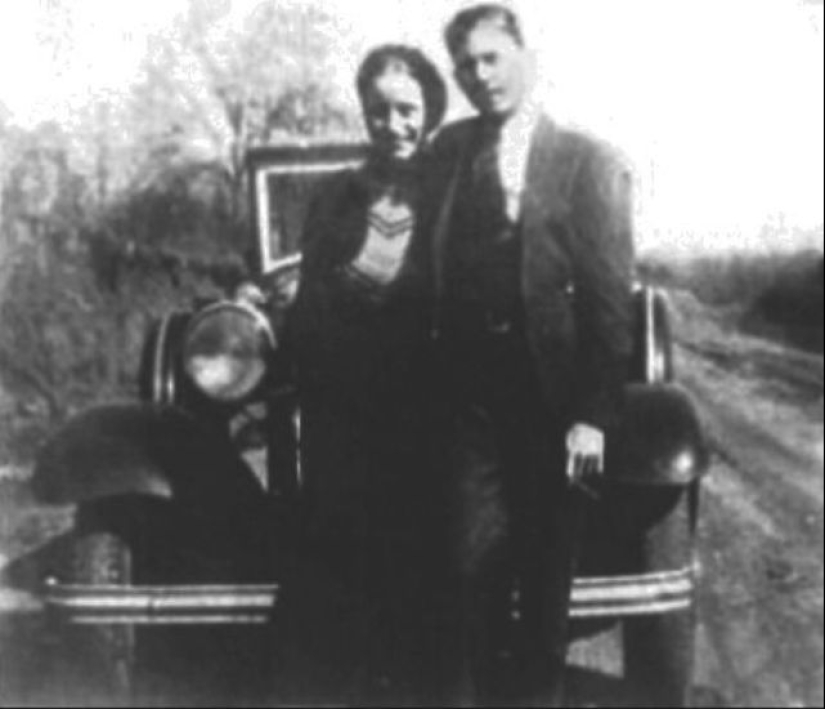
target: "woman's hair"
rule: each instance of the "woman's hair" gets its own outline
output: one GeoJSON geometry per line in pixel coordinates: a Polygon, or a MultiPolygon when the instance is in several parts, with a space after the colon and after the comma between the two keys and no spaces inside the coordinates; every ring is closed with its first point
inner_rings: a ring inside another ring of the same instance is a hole
{"type": "Polygon", "coordinates": [[[362,62],[357,73],[356,86],[362,101],[374,80],[389,71],[401,71],[407,73],[418,82],[421,87],[425,106],[425,129],[427,133],[433,131],[441,122],[445,114],[447,102],[447,91],[445,83],[440,73],[433,63],[418,49],[407,45],[395,44],[386,44],[371,50],[362,62]]]}
{"type": "Polygon", "coordinates": [[[504,32],[511,36],[518,45],[524,46],[524,40],[520,22],[514,11],[504,5],[496,3],[486,3],[473,6],[458,12],[447,26],[444,33],[444,38],[449,52],[453,57],[462,48],[469,34],[480,24],[484,22],[490,22],[497,23],[504,32]]]}

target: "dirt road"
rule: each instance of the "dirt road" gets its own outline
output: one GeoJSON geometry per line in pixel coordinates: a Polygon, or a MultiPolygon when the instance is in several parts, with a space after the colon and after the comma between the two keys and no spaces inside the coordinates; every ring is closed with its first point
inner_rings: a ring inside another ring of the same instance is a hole
{"type": "MultiPolygon", "coordinates": [[[[697,652],[697,702],[701,705],[803,707],[823,706],[823,426],[823,358],[738,333],[726,325],[724,314],[712,313],[687,295],[673,294],[677,377],[698,404],[712,442],[714,457],[711,473],[705,482],[699,531],[702,574],[699,611],[700,628],[697,652]]],[[[0,702],[38,700],[63,705],[67,696],[42,686],[38,674],[49,642],[37,613],[26,613],[26,598],[0,590],[0,702]]],[[[0,520],[0,565],[36,545],[68,523],[71,511],[56,511],[50,515],[6,501],[0,520]]],[[[590,705],[610,705],[609,682],[605,691],[582,691],[590,705]]]]}
{"type": "Polygon", "coordinates": [[[700,682],[719,691],[730,706],[823,706],[823,359],[733,331],[688,297],[677,298],[677,377],[692,394],[706,423],[717,459],[707,482],[700,528],[703,577],[700,610],[702,637],[698,653],[700,682]]]}

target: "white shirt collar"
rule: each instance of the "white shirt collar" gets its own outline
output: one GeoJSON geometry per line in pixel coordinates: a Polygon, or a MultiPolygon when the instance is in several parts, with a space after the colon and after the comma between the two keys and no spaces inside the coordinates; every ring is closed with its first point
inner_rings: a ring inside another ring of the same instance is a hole
{"type": "Polygon", "coordinates": [[[502,126],[499,150],[499,169],[502,185],[505,191],[508,216],[515,222],[519,217],[521,197],[523,192],[531,141],[537,123],[541,115],[541,108],[532,97],[528,97],[519,108],[502,126]]]}
{"type": "Polygon", "coordinates": [[[522,102],[519,107],[504,123],[502,127],[502,134],[524,133],[531,134],[533,129],[541,114],[541,108],[537,101],[532,96],[528,96],[522,102]]]}

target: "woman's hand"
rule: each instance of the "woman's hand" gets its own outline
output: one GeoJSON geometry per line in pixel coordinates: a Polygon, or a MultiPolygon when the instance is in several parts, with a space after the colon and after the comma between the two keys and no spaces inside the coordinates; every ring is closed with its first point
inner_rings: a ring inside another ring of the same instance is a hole
{"type": "Polygon", "coordinates": [[[234,300],[238,302],[258,307],[264,305],[267,299],[265,294],[256,284],[247,281],[240,284],[236,289],[234,295],[234,300]]]}

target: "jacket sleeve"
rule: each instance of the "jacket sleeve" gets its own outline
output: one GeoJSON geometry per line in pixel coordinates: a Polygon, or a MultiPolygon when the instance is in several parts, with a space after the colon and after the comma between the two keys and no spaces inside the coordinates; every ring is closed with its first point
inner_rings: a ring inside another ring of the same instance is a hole
{"type": "Polygon", "coordinates": [[[301,252],[302,256],[297,295],[287,314],[284,330],[284,357],[298,382],[299,386],[304,386],[315,377],[319,366],[325,322],[324,272],[333,255],[335,245],[330,237],[334,234],[336,205],[340,199],[341,187],[346,178],[338,173],[320,181],[309,202],[301,235],[301,252]]]}
{"type": "Polygon", "coordinates": [[[450,129],[445,129],[421,155],[421,167],[420,194],[417,207],[416,228],[411,249],[411,255],[420,271],[426,274],[429,288],[433,289],[435,276],[434,269],[434,258],[436,254],[436,228],[444,208],[444,198],[455,163],[455,142],[450,129]]]}
{"type": "Polygon", "coordinates": [[[449,196],[451,184],[473,125],[471,121],[466,120],[444,127],[422,155],[422,167],[421,194],[418,207],[417,222],[410,254],[419,276],[422,292],[426,291],[432,328],[437,329],[442,283],[441,264],[445,224],[443,220],[449,217],[450,200],[449,196]]]}
{"type": "Polygon", "coordinates": [[[576,289],[575,312],[578,337],[576,380],[573,401],[573,420],[591,425],[604,430],[614,425],[621,414],[623,393],[632,347],[632,288],[634,261],[632,214],[632,180],[629,170],[605,146],[597,145],[582,158],[573,188],[570,203],[577,245],[574,267],[576,289]]]}

